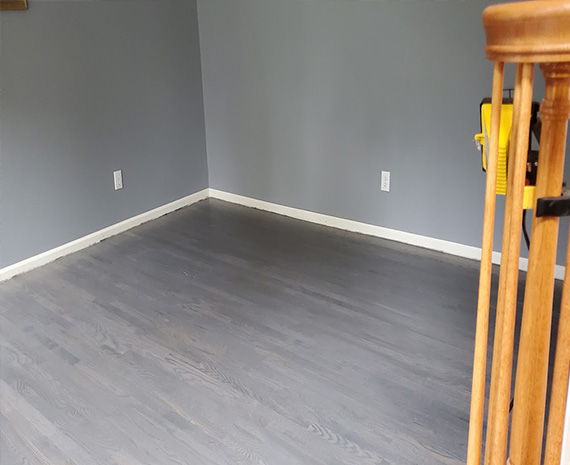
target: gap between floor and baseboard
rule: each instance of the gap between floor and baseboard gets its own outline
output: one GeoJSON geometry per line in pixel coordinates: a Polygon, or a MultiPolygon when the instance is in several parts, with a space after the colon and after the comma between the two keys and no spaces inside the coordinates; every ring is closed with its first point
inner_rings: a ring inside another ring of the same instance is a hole
{"type": "MultiPolygon", "coordinates": [[[[272,203],[244,196],[210,188],[209,197],[290,217],[314,223],[363,234],[395,241],[478,261],[481,259],[481,248],[402,231],[346,219],[272,203]]],[[[555,272],[555,279],[564,280],[565,266],[556,265],[555,272]]],[[[519,270],[528,271],[528,258],[519,257],[519,270]]],[[[501,258],[501,252],[493,252],[492,257],[493,264],[500,264],[501,258]]]]}
{"type": "Polygon", "coordinates": [[[126,231],[134,227],[144,223],[158,218],[166,214],[195,203],[209,197],[209,189],[207,188],[156,208],[130,218],[57,247],[8,266],[0,269],[0,282],[4,281],[18,275],[44,265],[64,256],[68,255],[95,244],[110,237],[126,231]]]}
{"type": "MultiPolygon", "coordinates": [[[[146,222],[209,197],[290,217],[335,228],[395,241],[474,260],[480,260],[481,256],[480,248],[374,225],[281,205],[215,189],[207,188],[149,211],[125,220],[75,240],[6,267],[0,269],[0,282],[46,264],[64,256],[80,250],[146,222]]],[[[556,265],[555,274],[556,279],[564,279],[565,266],[556,265]]],[[[528,259],[520,257],[519,262],[519,270],[526,271],[528,267],[528,259]]],[[[500,264],[501,256],[500,252],[493,252],[493,263],[500,264]]]]}

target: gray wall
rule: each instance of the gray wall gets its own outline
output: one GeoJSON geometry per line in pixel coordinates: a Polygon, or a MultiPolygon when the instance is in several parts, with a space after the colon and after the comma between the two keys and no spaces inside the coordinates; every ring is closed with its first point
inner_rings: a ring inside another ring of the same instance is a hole
{"type": "MultiPolygon", "coordinates": [[[[479,127],[479,102],[491,92],[492,65],[484,58],[484,36],[480,16],[488,1],[338,1],[198,0],[210,187],[272,202],[479,247],[481,240],[485,177],[480,168],[480,157],[472,141],[479,127]],[[392,171],[391,193],[380,192],[381,170],[392,171]]],[[[537,92],[541,96],[544,88],[541,73],[537,72],[537,92]]],[[[495,248],[500,250],[501,212],[499,216],[495,248]]],[[[564,246],[559,253],[559,263],[564,263],[564,246]]],[[[505,204],[499,197],[498,210],[505,204]]],[[[566,227],[561,235],[566,242],[566,227]]]]}
{"type": "Polygon", "coordinates": [[[1,149],[0,154],[0,268],[207,187],[208,181],[196,2],[192,0],[115,0],[102,2],[74,1],[34,1],[27,12],[3,12],[0,16],[1,149]],[[117,169],[123,169],[125,188],[114,192],[112,171],[117,169]]]}
{"type": "MultiPolygon", "coordinates": [[[[198,0],[201,44],[194,0],[116,0],[107,2],[35,1],[29,11],[0,14],[0,268],[207,187],[209,163],[211,187],[282,204],[476,246],[480,245],[484,181],[471,137],[478,127],[478,101],[490,93],[491,67],[483,55],[484,38],[479,16],[488,1],[442,2],[438,1],[260,0],[198,0]],[[392,171],[392,192],[380,192],[380,171],[392,171]],[[123,168],[125,190],[114,192],[111,172],[123,168]],[[208,155],[206,149],[200,55],[204,69],[208,155]]],[[[537,72],[538,96],[544,87],[537,72]]],[[[563,246],[558,261],[563,263],[563,246]]]]}

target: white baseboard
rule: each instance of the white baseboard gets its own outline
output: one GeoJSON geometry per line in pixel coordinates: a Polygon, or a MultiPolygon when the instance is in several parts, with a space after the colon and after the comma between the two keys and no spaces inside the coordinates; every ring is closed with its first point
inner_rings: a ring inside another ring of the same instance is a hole
{"type": "MultiPolygon", "coordinates": [[[[195,193],[113,225],[19,262],[0,269],[0,282],[48,263],[71,253],[78,251],[103,240],[171,212],[210,197],[318,224],[395,241],[474,260],[481,260],[481,248],[444,240],[355,221],[281,205],[210,188],[195,193]]],[[[564,279],[565,266],[557,265],[555,271],[555,279],[564,279]]],[[[528,259],[520,257],[519,262],[519,268],[525,272],[528,268],[528,259]]],[[[496,264],[500,264],[501,256],[500,252],[493,252],[492,261],[496,264]]]]}
{"type": "MultiPolygon", "coordinates": [[[[210,188],[209,197],[290,217],[318,224],[386,239],[466,258],[480,261],[481,257],[481,248],[458,243],[374,225],[290,207],[210,188]]],[[[564,279],[565,266],[556,265],[555,272],[555,278],[560,280],[564,279]]],[[[521,257],[519,261],[519,270],[528,271],[528,259],[521,257]]],[[[493,252],[492,257],[493,263],[500,264],[501,258],[501,252],[493,252]]]]}
{"type": "Polygon", "coordinates": [[[46,264],[66,255],[78,251],[112,236],[116,235],[148,221],[152,220],[183,207],[190,205],[204,199],[208,198],[210,190],[206,188],[200,191],[151,210],[120,222],[47,251],[24,260],[0,269],[0,283],[15,276],[46,264]]]}

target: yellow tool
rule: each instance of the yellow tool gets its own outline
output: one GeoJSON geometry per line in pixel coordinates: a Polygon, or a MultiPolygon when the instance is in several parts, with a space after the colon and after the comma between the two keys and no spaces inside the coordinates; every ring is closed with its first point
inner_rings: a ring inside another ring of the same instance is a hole
{"type": "MultiPolygon", "coordinates": [[[[496,192],[502,195],[506,195],[508,155],[513,117],[513,106],[512,99],[504,99],[501,109],[501,115],[498,156],[496,192]]],[[[475,141],[479,149],[481,150],[483,171],[486,171],[487,163],[487,153],[486,149],[488,146],[490,127],[491,113],[491,99],[483,99],[480,109],[481,121],[481,133],[475,135],[475,141]]],[[[524,189],[524,198],[523,209],[533,209],[535,204],[535,186],[527,185],[524,189]]]]}

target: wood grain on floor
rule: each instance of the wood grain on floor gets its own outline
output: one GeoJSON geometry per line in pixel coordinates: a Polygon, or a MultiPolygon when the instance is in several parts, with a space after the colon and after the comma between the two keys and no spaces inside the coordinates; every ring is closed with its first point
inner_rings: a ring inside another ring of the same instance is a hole
{"type": "Polygon", "coordinates": [[[190,464],[328,464],[462,464],[466,451],[478,270],[478,263],[374,238],[340,231],[213,200],[207,200],[168,215],[0,285],[0,357],[1,427],[0,464],[15,464],[190,464]]]}

